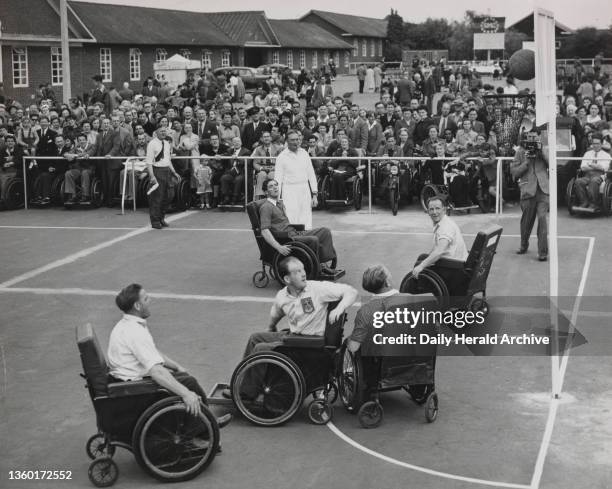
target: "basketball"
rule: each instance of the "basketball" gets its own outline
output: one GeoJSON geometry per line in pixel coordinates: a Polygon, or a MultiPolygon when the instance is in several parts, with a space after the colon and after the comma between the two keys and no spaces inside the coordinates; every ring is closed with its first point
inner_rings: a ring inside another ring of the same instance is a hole
{"type": "Polygon", "coordinates": [[[509,64],[510,74],[517,79],[525,81],[533,79],[535,76],[535,55],[534,51],[527,49],[522,49],[516,52],[509,58],[509,64]]]}

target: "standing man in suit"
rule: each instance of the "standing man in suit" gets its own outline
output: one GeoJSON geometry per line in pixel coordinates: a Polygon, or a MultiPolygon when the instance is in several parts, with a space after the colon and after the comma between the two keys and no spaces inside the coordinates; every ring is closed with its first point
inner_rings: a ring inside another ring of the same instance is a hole
{"type": "Polygon", "coordinates": [[[104,110],[106,114],[110,114],[112,110],[112,103],[111,99],[110,94],[106,89],[104,85],[102,76],[98,74],[93,76],[92,79],[94,82],[94,88],[92,92],[90,100],[90,104],[93,105],[97,103],[102,103],[104,106],[104,110]]]}
{"type": "Polygon", "coordinates": [[[360,64],[358,68],[357,69],[357,75],[359,83],[359,93],[363,95],[364,89],[364,85],[366,74],[366,68],[364,64],[360,64]]]}
{"type": "Polygon", "coordinates": [[[352,128],[349,131],[349,137],[350,147],[361,150],[362,155],[365,155],[367,151],[369,136],[369,128],[365,109],[358,110],[358,115],[356,119],[354,119],[352,128]]]}
{"type": "Polygon", "coordinates": [[[410,79],[408,74],[406,72],[402,77],[397,83],[398,93],[398,100],[401,106],[407,106],[410,102],[412,96],[413,90],[413,83],[410,79]]]}
{"type": "Polygon", "coordinates": [[[269,123],[260,120],[260,109],[256,107],[252,107],[248,112],[248,114],[251,118],[251,122],[245,124],[242,130],[242,137],[243,147],[251,151],[252,151],[257,144],[259,144],[261,138],[264,132],[271,132],[271,126],[269,123]]]}
{"type": "Polygon", "coordinates": [[[55,152],[55,137],[58,134],[49,127],[49,118],[46,116],[41,116],[39,121],[41,129],[37,130],[39,141],[36,150],[36,154],[39,156],[53,156],[55,152]]]}
{"type": "Polygon", "coordinates": [[[454,136],[458,129],[457,123],[453,114],[451,114],[451,106],[449,102],[445,102],[442,104],[440,116],[435,117],[434,120],[435,125],[438,130],[438,135],[443,135],[446,129],[450,129],[454,136]]]}
{"type": "Polygon", "coordinates": [[[192,123],[193,129],[194,127],[194,132],[198,135],[200,143],[200,153],[202,153],[203,146],[209,143],[212,134],[218,134],[218,130],[217,125],[213,122],[208,120],[206,110],[203,108],[198,108],[196,111],[196,121],[192,123]]]}
{"type": "Polygon", "coordinates": [[[333,90],[331,86],[331,81],[326,81],[326,77],[321,76],[318,83],[315,87],[311,102],[313,106],[317,109],[322,105],[326,103],[326,97],[330,97],[330,99],[333,99],[333,90]]]}
{"type": "MultiPolygon", "coordinates": [[[[110,119],[106,117],[102,120],[102,124],[96,142],[96,156],[105,156],[110,158],[114,144],[114,136],[110,119]]],[[[112,193],[111,180],[112,172],[110,168],[111,162],[110,161],[99,161],[99,172],[102,179],[106,204],[112,203],[112,193]]]]}
{"type": "MultiPolygon", "coordinates": [[[[537,231],[538,245],[538,261],[547,261],[548,252],[547,229],[547,213],[549,209],[548,151],[548,147],[543,147],[538,141],[538,149],[533,152],[527,150],[523,147],[518,148],[511,166],[511,174],[519,183],[522,214],[520,226],[521,234],[521,242],[516,254],[524,254],[528,251],[529,240],[537,215],[538,223],[537,231]]],[[[540,135],[538,131],[534,126],[529,133],[532,137],[540,135]]]]}

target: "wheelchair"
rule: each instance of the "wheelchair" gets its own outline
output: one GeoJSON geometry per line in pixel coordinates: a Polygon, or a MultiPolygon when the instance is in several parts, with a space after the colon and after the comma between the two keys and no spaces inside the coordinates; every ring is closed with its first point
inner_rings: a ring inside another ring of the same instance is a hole
{"type": "Polygon", "coordinates": [[[582,207],[578,206],[578,200],[576,190],[576,179],[583,176],[583,172],[578,170],[577,175],[569,181],[566,191],[566,204],[570,215],[574,216],[578,214],[592,214],[590,215],[600,214],[607,217],[612,213],[612,171],[607,172],[599,188],[599,202],[594,203],[599,208],[582,207]]]}
{"type": "Polygon", "coordinates": [[[323,177],[319,194],[321,202],[321,208],[326,210],[332,207],[348,207],[352,206],[356,210],[360,210],[362,206],[363,190],[362,186],[363,184],[365,166],[358,166],[356,175],[348,178],[345,182],[345,199],[331,199],[332,175],[336,170],[331,170],[323,177]]]}
{"type": "Polygon", "coordinates": [[[430,293],[438,298],[443,308],[453,308],[469,310],[473,312],[481,312],[486,316],[490,310],[486,298],[486,283],[503,229],[497,225],[492,225],[482,231],[478,232],[465,262],[449,259],[441,258],[431,267],[425,268],[416,280],[410,271],[403,279],[400,286],[400,292],[413,294],[430,293]],[[463,278],[460,291],[454,290],[452,301],[447,284],[440,273],[445,270],[460,270],[463,274],[463,278]]]}
{"type": "Polygon", "coordinates": [[[0,203],[0,208],[3,210],[14,210],[24,208],[24,179],[18,176],[16,176],[8,179],[5,185],[5,194],[3,199],[0,203]]]}
{"type": "Polygon", "coordinates": [[[466,171],[466,176],[468,184],[468,197],[472,202],[458,203],[452,201],[450,190],[451,180],[448,172],[444,171],[444,185],[433,184],[430,180],[423,185],[420,195],[420,200],[423,211],[428,212],[427,202],[434,197],[441,197],[445,199],[448,205],[446,214],[450,214],[454,211],[465,211],[469,213],[474,209],[480,209],[483,213],[490,209],[490,199],[488,195],[488,188],[484,188],[484,182],[482,178],[479,178],[479,173],[470,166],[466,171]]]}
{"type": "MultiPolygon", "coordinates": [[[[104,200],[104,195],[103,191],[102,180],[93,174],[91,178],[90,185],[90,203],[85,205],[79,202],[72,203],[67,200],[65,189],[65,177],[62,181],[60,189],[61,198],[66,209],[87,208],[99,208],[102,204],[104,200]]],[[[80,184],[76,186],[77,196],[80,200],[82,193],[82,187],[80,184]]]]}
{"type": "Polygon", "coordinates": [[[375,428],[383,422],[384,412],[380,399],[380,393],[401,390],[405,390],[416,404],[425,406],[424,413],[428,423],[434,422],[437,418],[439,407],[438,395],[435,388],[436,345],[427,346],[425,351],[419,351],[419,356],[367,356],[362,353],[368,346],[365,342],[354,354],[348,348],[348,339],[343,343],[340,353],[340,367],[338,377],[339,396],[346,410],[353,414],[357,414],[358,421],[363,428],[375,428]]]}
{"type": "MultiPolygon", "coordinates": [[[[308,336],[288,333],[273,351],[261,351],[253,353],[241,361],[234,371],[230,383],[230,390],[235,407],[246,419],[258,426],[279,426],[291,420],[301,408],[304,401],[311,394],[313,398],[307,408],[308,416],[311,422],[318,425],[326,424],[333,418],[333,404],[339,395],[335,375],[338,356],[342,342],[346,313],[335,322],[331,323],[328,318],[323,336],[308,336]],[[250,379],[252,394],[248,399],[244,397],[244,386],[246,377],[250,379]]],[[[336,307],[338,302],[328,304],[328,313],[336,307]]]]}
{"type": "Polygon", "coordinates": [[[412,179],[413,176],[411,167],[405,161],[389,160],[388,162],[384,161],[378,161],[373,171],[376,184],[372,189],[373,196],[384,199],[385,202],[389,204],[393,215],[396,216],[399,209],[399,205],[402,199],[410,203],[412,199],[411,189],[413,184],[412,179]]]}
{"type": "Polygon", "coordinates": [[[33,191],[32,199],[29,204],[36,207],[44,208],[52,206],[61,206],[64,202],[62,189],[65,176],[63,171],[54,176],[51,185],[50,196],[50,201],[48,204],[44,204],[38,201],[38,196],[42,195],[42,179],[40,174],[34,180],[32,187],[33,191]]]}
{"type": "Polygon", "coordinates": [[[216,419],[207,406],[202,405],[202,417],[189,415],[180,397],[174,396],[151,380],[124,382],[109,382],[107,362],[91,324],[77,327],[76,337],[84,373],[82,374],[94,406],[98,432],[90,437],[86,445],[86,453],[92,461],[88,471],[90,481],[97,487],[108,487],[114,484],[118,477],[118,467],[113,457],[118,446],[134,453],[137,462],[146,473],[158,480],[165,482],[175,482],[191,480],[207,468],[216,456],[219,447],[220,435],[216,419]]]}
{"type": "MultiPolygon", "coordinates": [[[[191,187],[191,181],[190,176],[183,175],[179,172],[181,176],[180,181],[173,186],[168,188],[168,213],[177,212],[183,212],[191,207],[193,199],[193,191],[191,187]]],[[[143,178],[137,180],[136,185],[136,197],[137,206],[144,207],[148,207],[148,199],[147,192],[149,188],[150,177],[147,173],[143,178]]]]}
{"type": "MultiPolygon", "coordinates": [[[[280,254],[275,250],[266,242],[261,233],[261,225],[259,211],[260,207],[267,199],[260,199],[262,200],[250,202],[247,206],[247,211],[249,218],[260,253],[260,259],[262,262],[262,270],[255,273],[251,279],[256,288],[265,288],[269,283],[270,278],[277,280],[281,287],[285,286],[283,279],[280,275],[279,270],[280,262],[286,257],[280,254]]],[[[320,271],[321,267],[317,254],[304,243],[288,238],[276,237],[277,241],[282,244],[288,246],[291,250],[290,256],[296,257],[303,263],[308,280],[319,280],[322,276],[320,271]]],[[[337,280],[346,274],[344,270],[337,270],[336,274],[333,276],[333,280],[337,280]]],[[[331,268],[336,270],[337,258],[331,261],[331,268]]],[[[297,230],[304,230],[304,225],[291,225],[297,230]]],[[[331,277],[326,275],[325,279],[329,280],[331,277]]]]}

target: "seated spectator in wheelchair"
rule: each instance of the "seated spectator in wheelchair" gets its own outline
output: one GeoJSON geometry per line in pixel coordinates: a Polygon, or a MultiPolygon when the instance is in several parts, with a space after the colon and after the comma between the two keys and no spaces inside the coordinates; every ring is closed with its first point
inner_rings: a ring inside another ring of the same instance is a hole
{"type": "Polygon", "coordinates": [[[395,137],[392,131],[385,131],[385,144],[381,145],[378,150],[376,156],[380,157],[387,156],[391,158],[396,157],[403,156],[401,153],[401,149],[397,146],[395,137]]]}
{"type": "Polygon", "coordinates": [[[265,197],[265,193],[262,187],[264,181],[270,179],[274,179],[275,157],[281,152],[283,148],[273,144],[270,131],[265,130],[261,136],[260,144],[253,151],[252,156],[260,157],[260,159],[254,159],[253,164],[255,175],[255,186],[254,199],[265,197]]]}
{"type": "Polygon", "coordinates": [[[223,160],[225,170],[220,179],[221,189],[224,204],[239,204],[241,195],[243,195],[245,186],[245,160],[247,163],[247,172],[250,176],[252,166],[249,160],[240,159],[241,156],[250,156],[251,152],[247,149],[242,147],[241,137],[237,136],[231,139],[232,146],[227,155],[237,158],[232,160],[223,160]]]}
{"type": "Polygon", "coordinates": [[[432,184],[437,185],[444,185],[444,173],[443,169],[445,164],[446,150],[446,144],[440,140],[435,147],[436,154],[434,159],[425,161],[423,165],[423,170],[430,173],[430,179],[432,184]]]}
{"type": "MultiPolygon", "coordinates": [[[[134,163],[134,179],[136,182],[145,178],[147,174],[146,169],[146,155],[147,145],[150,139],[143,131],[142,133],[136,135],[135,148],[135,154],[139,161],[134,163]]],[[[127,176],[125,199],[129,201],[133,200],[136,196],[132,179],[132,164],[125,162],[124,167],[120,172],[120,188],[123,189],[124,179],[127,176]]]]}
{"type": "Polygon", "coordinates": [[[324,265],[336,258],[331,231],[325,227],[302,231],[297,231],[290,223],[286,215],[283,203],[279,199],[279,186],[277,180],[268,180],[262,185],[267,197],[259,209],[262,236],[267,243],[279,253],[284,256],[288,256],[291,251],[288,247],[279,243],[276,238],[284,237],[303,242],[315,252],[321,264],[321,273],[332,276],[336,271],[324,265]]]}
{"type": "MultiPolygon", "coordinates": [[[[109,338],[108,354],[109,374],[111,382],[132,381],[141,380],[145,377],[150,377],[159,385],[176,395],[181,397],[189,413],[193,415],[201,415],[200,403],[207,404],[206,394],[195,378],[188,374],[184,367],[159,351],[147,326],[147,319],[150,315],[150,298],[140,284],[130,284],[119,292],[115,300],[117,306],[125,314],[114,327],[109,338]]],[[[231,415],[227,414],[217,419],[220,427],[227,425],[231,419],[231,415]]]]}
{"type": "Polygon", "coordinates": [[[422,146],[422,151],[423,155],[432,157],[436,157],[436,145],[443,140],[439,139],[438,130],[435,125],[431,125],[428,129],[428,137],[423,141],[422,146]]]}
{"type": "MultiPolygon", "coordinates": [[[[329,160],[328,165],[329,170],[333,171],[331,179],[331,200],[345,200],[346,196],[346,181],[352,177],[357,175],[357,168],[359,165],[359,160],[329,160]]],[[[331,156],[338,157],[345,157],[349,158],[359,157],[357,150],[349,147],[349,140],[347,136],[340,140],[340,148],[331,156]]]]}
{"type": "MultiPolygon", "coordinates": [[[[497,196],[497,161],[495,157],[495,150],[489,143],[481,143],[478,147],[480,162],[480,168],[482,177],[484,177],[487,191],[495,200],[497,196]]],[[[503,184],[503,180],[499,183],[503,184]]]]}
{"type": "Polygon", "coordinates": [[[3,202],[6,198],[7,185],[10,179],[20,176],[21,177],[23,173],[23,159],[24,153],[22,148],[16,144],[16,137],[12,134],[7,134],[4,139],[5,146],[0,149],[0,202],[3,202]]]}
{"type": "MultiPolygon", "coordinates": [[[[209,163],[212,172],[211,179],[211,183],[213,190],[213,200],[212,207],[216,207],[219,202],[220,196],[220,190],[221,178],[224,173],[224,160],[212,158],[209,163]]],[[[212,157],[226,155],[230,148],[223,143],[220,142],[219,134],[211,133],[208,142],[200,145],[200,154],[212,157]]]]}
{"type": "Polygon", "coordinates": [[[48,205],[51,201],[51,189],[53,181],[57,175],[64,174],[67,169],[67,162],[64,156],[69,149],[64,146],[65,141],[63,135],[56,135],[54,139],[54,148],[49,156],[55,156],[55,159],[47,160],[38,160],[37,165],[37,176],[39,180],[40,186],[36,195],[34,195],[34,203],[48,205]]]}
{"type": "MultiPolygon", "coordinates": [[[[446,214],[447,204],[443,197],[436,196],[429,199],[427,204],[428,212],[433,224],[433,248],[428,254],[420,254],[411,273],[417,280],[423,269],[428,268],[440,275],[447,287],[451,296],[465,296],[466,278],[463,268],[460,264],[464,263],[468,255],[467,248],[461,232],[456,223],[446,214]],[[446,263],[451,266],[456,263],[456,267],[436,265],[439,259],[451,260],[446,263]]],[[[415,293],[415,284],[411,284],[411,293],[415,293]]]]}
{"type": "Polygon", "coordinates": [[[578,201],[578,206],[582,207],[597,208],[599,204],[599,193],[600,186],[605,177],[605,173],[610,170],[610,164],[611,158],[610,154],[602,150],[602,135],[598,133],[592,136],[592,149],[588,150],[584,155],[580,168],[584,175],[575,180],[576,189],[576,193],[578,201]]]}
{"type": "Polygon", "coordinates": [[[78,181],[81,186],[81,196],[80,201],[83,203],[88,203],[90,199],[90,193],[91,181],[95,171],[95,163],[88,161],[89,157],[95,155],[96,148],[88,143],[86,134],[78,134],[77,139],[76,146],[64,155],[70,165],[70,169],[65,172],[65,183],[64,190],[67,203],[77,203],[78,199],[76,186],[78,181]]]}
{"type": "MultiPolygon", "coordinates": [[[[326,154],[318,144],[318,139],[315,134],[311,134],[306,138],[306,145],[305,149],[311,159],[312,163],[313,168],[317,176],[324,175],[327,169],[327,166],[324,160],[318,159],[312,159],[318,157],[325,156],[326,154]]],[[[335,139],[330,146],[331,149],[335,141],[335,139]]],[[[341,132],[346,136],[343,129],[341,132]]]]}
{"type": "Polygon", "coordinates": [[[444,169],[450,197],[454,207],[466,207],[472,204],[469,197],[470,189],[470,183],[466,174],[466,167],[469,165],[463,157],[448,162],[445,166],[444,169]]]}
{"type": "Polygon", "coordinates": [[[339,301],[338,305],[329,313],[329,322],[333,323],[339,319],[346,310],[350,306],[358,299],[358,291],[349,285],[324,281],[313,281],[307,280],[305,269],[301,261],[294,257],[286,257],[278,266],[286,286],[276,294],[275,300],[270,312],[270,321],[267,332],[254,333],[250,336],[245,349],[244,358],[255,352],[265,350],[271,350],[282,344],[282,339],[288,335],[323,336],[326,329],[328,304],[339,301]],[[277,331],[277,325],[285,315],[288,320],[289,326],[288,330],[277,331]]]}

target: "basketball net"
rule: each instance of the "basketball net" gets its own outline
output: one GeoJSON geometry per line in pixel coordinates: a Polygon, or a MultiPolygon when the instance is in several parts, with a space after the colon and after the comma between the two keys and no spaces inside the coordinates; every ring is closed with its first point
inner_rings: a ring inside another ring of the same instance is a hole
{"type": "Polygon", "coordinates": [[[536,51],[535,58],[536,122],[538,126],[547,124],[547,136],[549,167],[549,191],[550,213],[549,240],[549,279],[550,315],[552,336],[551,341],[553,348],[551,352],[552,374],[552,393],[555,398],[559,397],[561,389],[560,368],[558,349],[558,297],[559,293],[558,268],[557,185],[556,136],[556,63],[555,40],[555,19],[553,13],[537,7],[534,12],[534,34],[536,51]]]}

